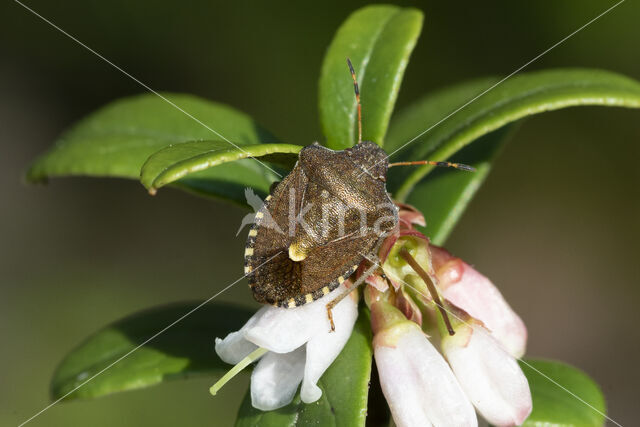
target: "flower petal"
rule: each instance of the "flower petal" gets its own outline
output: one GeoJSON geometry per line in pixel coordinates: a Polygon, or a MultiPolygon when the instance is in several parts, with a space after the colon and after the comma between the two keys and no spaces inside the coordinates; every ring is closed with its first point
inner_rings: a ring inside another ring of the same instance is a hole
{"type": "Polygon", "coordinates": [[[477,426],[477,419],[474,410],[448,365],[415,323],[409,322],[401,322],[376,334],[374,341],[374,352],[382,389],[390,408],[397,427],[430,425],[439,426],[477,426]]]}
{"type": "Polygon", "coordinates": [[[413,269],[400,254],[402,248],[407,249],[411,255],[428,273],[432,273],[431,256],[429,249],[430,248],[428,239],[416,230],[405,230],[400,233],[400,237],[396,240],[390,249],[382,266],[382,268],[386,276],[392,283],[396,282],[401,284],[410,280],[410,276],[417,277],[417,273],[413,269]]]}
{"type": "Polygon", "coordinates": [[[256,408],[265,411],[273,410],[285,406],[291,402],[303,377],[305,360],[305,349],[302,347],[292,352],[283,354],[270,352],[264,355],[253,371],[251,378],[251,393],[252,405],[256,408]]]}
{"type": "Polygon", "coordinates": [[[344,298],[333,310],[333,316],[336,330],[332,332],[327,329],[320,331],[319,334],[312,337],[306,346],[306,360],[304,376],[301,391],[301,398],[304,403],[311,403],[316,401],[322,396],[322,390],[316,385],[319,379],[340,353],[349,338],[358,315],[357,300],[354,293],[348,297],[344,298]]]}
{"type": "Polygon", "coordinates": [[[402,312],[407,319],[412,321],[421,326],[422,326],[422,313],[418,306],[411,296],[407,294],[406,290],[402,287],[396,294],[395,306],[402,312]]]}
{"type": "Polygon", "coordinates": [[[431,246],[434,267],[444,298],[465,311],[474,318],[481,320],[494,336],[513,357],[519,358],[525,353],[527,337],[527,330],[522,320],[508,304],[494,284],[487,278],[460,259],[454,257],[442,248],[431,246]]]}
{"type": "Polygon", "coordinates": [[[224,339],[216,338],[215,341],[215,351],[224,362],[234,365],[238,363],[256,349],[256,345],[248,341],[243,337],[246,330],[254,325],[262,316],[269,307],[263,307],[255,313],[239,331],[229,333],[224,339]]]}
{"type": "Polygon", "coordinates": [[[291,308],[267,307],[264,313],[258,318],[256,322],[244,331],[245,338],[256,345],[277,353],[288,353],[303,345],[312,337],[323,331],[329,331],[330,325],[327,315],[326,304],[341,294],[345,288],[340,286],[329,294],[313,302],[297,307],[291,308]]]}
{"type": "Polygon", "coordinates": [[[387,281],[384,279],[378,274],[373,274],[364,279],[367,284],[372,286],[377,290],[381,292],[386,292],[389,287],[387,281]]]}
{"type": "Polygon", "coordinates": [[[477,409],[490,424],[498,426],[509,426],[520,425],[527,418],[532,408],[531,394],[527,380],[515,359],[509,354],[487,330],[478,325],[471,326],[467,325],[456,328],[456,336],[443,338],[442,349],[462,387],[477,409]]]}
{"type": "Polygon", "coordinates": [[[398,215],[400,220],[406,224],[408,228],[411,228],[413,224],[416,224],[424,227],[426,224],[425,218],[421,212],[411,205],[395,202],[399,209],[398,215]]]}

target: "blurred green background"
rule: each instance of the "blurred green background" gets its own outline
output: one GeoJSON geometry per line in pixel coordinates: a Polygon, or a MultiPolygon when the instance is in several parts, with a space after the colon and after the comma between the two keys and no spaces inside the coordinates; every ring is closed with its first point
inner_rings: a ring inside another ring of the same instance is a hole
{"type": "MultiPolygon", "coordinates": [[[[20,174],[71,123],[115,98],[143,92],[140,86],[18,5],[10,0],[0,5],[0,198],[0,425],[17,425],[48,404],[48,381],[56,365],[70,349],[101,326],[143,308],[180,300],[206,299],[241,275],[244,234],[235,237],[244,210],[168,189],[151,198],[139,183],[116,180],[76,179],[56,180],[45,187],[23,185],[20,174]]],[[[446,246],[493,279],[529,327],[529,356],[561,359],[588,371],[604,389],[612,418],[626,426],[636,422],[640,354],[637,307],[639,296],[639,157],[640,117],[638,111],[581,107],[528,119],[508,146],[446,246]]],[[[31,0],[28,5],[156,90],[189,92],[229,104],[250,114],[284,141],[306,144],[322,138],[317,119],[316,88],[322,56],[341,20],[365,2],[324,1],[320,2],[92,1],[45,2],[31,0]]],[[[400,108],[432,89],[473,77],[510,73],[615,3],[591,0],[555,2],[427,2],[416,5],[426,13],[425,28],[410,62],[398,102],[400,108]]],[[[35,426],[231,425],[248,379],[238,378],[213,399],[206,390],[214,378],[178,382],[90,401],[58,404],[29,424],[35,426]]],[[[628,1],[531,65],[526,70],[578,66],[604,68],[640,79],[638,51],[640,3],[628,1]]],[[[218,298],[255,306],[243,282],[218,298]]]]}

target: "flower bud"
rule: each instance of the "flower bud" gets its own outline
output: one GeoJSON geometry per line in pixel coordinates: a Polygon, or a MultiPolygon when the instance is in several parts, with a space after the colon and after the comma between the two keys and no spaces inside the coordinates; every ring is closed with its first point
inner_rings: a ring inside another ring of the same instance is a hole
{"type": "Polygon", "coordinates": [[[444,249],[431,245],[431,249],[433,265],[440,288],[445,299],[465,311],[474,318],[479,319],[512,356],[519,358],[525,353],[527,333],[524,323],[508,304],[494,284],[487,278],[459,258],[454,257],[444,249]]]}
{"type": "Polygon", "coordinates": [[[472,320],[466,323],[458,322],[455,326],[456,334],[452,336],[443,334],[441,348],[462,388],[478,411],[490,424],[498,426],[512,426],[522,424],[532,410],[532,401],[528,382],[517,362],[492,336],[486,329],[472,320]]]}
{"type": "Polygon", "coordinates": [[[414,207],[410,205],[396,202],[399,209],[398,214],[401,228],[413,228],[413,223],[421,226],[426,226],[426,222],[423,214],[414,207]]]}
{"type": "Polygon", "coordinates": [[[473,407],[464,393],[450,368],[442,357],[429,341],[417,324],[406,319],[399,310],[387,303],[379,301],[371,305],[372,323],[375,334],[373,343],[375,359],[379,374],[382,389],[391,410],[395,424],[399,427],[407,427],[431,425],[438,426],[477,426],[477,420],[473,407]]]}

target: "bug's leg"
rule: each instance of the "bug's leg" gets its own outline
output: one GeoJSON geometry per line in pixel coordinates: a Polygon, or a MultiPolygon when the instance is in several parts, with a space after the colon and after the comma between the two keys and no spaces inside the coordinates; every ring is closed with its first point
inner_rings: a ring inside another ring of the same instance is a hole
{"type": "Polygon", "coordinates": [[[328,318],[330,323],[331,328],[330,331],[333,332],[335,331],[335,325],[333,319],[332,309],[343,299],[364,282],[366,278],[374,272],[378,267],[378,263],[376,262],[370,267],[354,282],[343,292],[330,302],[326,305],[328,318]]]}

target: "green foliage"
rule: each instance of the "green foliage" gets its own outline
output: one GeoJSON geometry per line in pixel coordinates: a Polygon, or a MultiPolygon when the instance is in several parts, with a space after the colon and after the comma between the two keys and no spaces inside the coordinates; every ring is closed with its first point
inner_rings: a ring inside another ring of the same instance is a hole
{"type": "Polygon", "coordinates": [[[144,164],[141,171],[141,182],[151,193],[162,187],[187,176],[212,167],[250,157],[254,159],[260,157],[260,161],[265,162],[270,160],[274,162],[289,160],[289,166],[294,163],[301,146],[286,144],[262,144],[246,145],[240,148],[231,147],[228,142],[220,141],[196,141],[181,143],[169,146],[151,155],[144,164]],[[278,158],[278,155],[284,156],[288,154],[290,156],[278,158]]]}
{"type": "MultiPolygon", "coordinates": [[[[423,24],[421,11],[393,6],[368,6],[353,13],[339,29],[324,58],[319,85],[319,115],[328,148],[343,149],[357,142],[356,103],[345,60],[351,58],[359,78],[364,116],[363,138],[385,146],[393,161],[454,159],[477,167],[477,173],[443,170],[431,174],[432,166],[391,169],[387,186],[397,200],[411,202],[427,216],[428,232],[435,243],[442,244],[488,173],[498,152],[516,128],[516,121],[533,114],[578,105],[640,107],[640,84],[628,78],[599,70],[558,70],[519,74],[504,81],[485,79],[464,83],[424,97],[396,116],[386,132],[406,66],[423,24]]],[[[186,95],[166,95],[166,100],[149,94],[114,102],[80,122],[34,163],[26,175],[31,182],[66,175],[110,176],[139,179],[152,192],[166,185],[174,185],[192,192],[243,203],[243,188],[248,185],[263,194],[294,162],[301,146],[281,143],[245,115],[229,107],[186,95]]],[[[200,374],[212,375],[227,367],[212,353],[212,339],[239,328],[249,315],[247,311],[211,303],[198,310],[147,343],[148,339],[195,306],[181,305],[144,312],[108,326],[72,351],[57,369],[52,382],[52,397],[61,397],[95,374],[100,374],[67,398],[91,397],[156,384],[164,380],[200,374]]],[[[238,422],[241,426],[319,423],[323,425],[364,425],[371,367],[371,334],[366,313],[362,313],[345,349],[319,382],[324,392],[321,401],[305,406],[298,398],[286,408],[266,413],[252,409],[248,396],[240,409],[238,422]]],[[[525,365],[534,397],[534,411],[526,425],[602,425],[604,418],[525,365]]],[[[601,392],[588,377],[571,367],[553,362],[531,361],[532,365],[604,413],[605,407],[601,392]]]]}
{"type": "Polygon", "coordinates": [[[476,171],[472,173],[450,169],[440,168],[432,172],[429,177],[416,185],[409,197],[408,202],[424,213],[427,226],[423,231],[435,245],[442,245],[464,212],[466,207],[482,184],[490,171],[493,162],[504,145],[516,129],[516,125],[511,124],[478,138],[477,143],[464,148],[458,155],[454,156],[451,160],[463,162],[474,167],[476,171]]]}
{"type": "Polygon", "coordinates": [[[96,374],[105,371],[69,395],[65,399],[92,398],[120,391],[142,388],[171,379],[185,378],[197,375],[211,375],[228,370],[228,366],[212,353],[214,337],[224,337],[230,331],[239,329],[251,314],[249,310],[211,302],[192,312],[200,304],[194,303],[179,303],[147,310],[118,321],[95,333],[67,355],[56,369],[51,384],[51,395],[53,399],[62,397],[96,374]],[[193,312],[184,319],[146,343],[149,339],[184,315],[193,312]]]}
{"type": "MultiPolygon", "coordinates": [[[[116,101],[85,118],[58,139],[52,149],[36,160],[27,173],[27,179],[32,182],[45,180],[51,177],[70,176],[102,176],[139,179],[141,167],[149,157],[157,151],[176,143],[213,139],[222,140],[221,135],[238,146],[277,142],[276,138],[256,124],[250,117],[228,106],[204,100],[190,95],[164,94],[165,100],[153,94],[146,94],[116,101]]],[[[189,180],[180,183],[180,187],[200,194],[213,195],[240,203],[244,202],[242,191],[244,187],[251,186],[260,192],[267,193],[271,183],[280,178],[273,172],[250,159],[221,165],[191,176],[189,180]]],[[[236,148],[231,143],[228,148],[236,148]]]]}
{"type": "Polygon", "coordinates": [[[583,427],[602,427],[605,423],[606,404],[602,393],[597,384],[581,371],[562,362],[537,360],[527,360],[520,364],[530,384],[533,401],[533,411],[523,425],[527,427],[543,426],[556,427],[566,427],[570,426],[583,427]]]}
{"type": "MultiPolygon", "coordinates": [[[[607,71],[579,69],[563,69],[520,74],[506,80],[497,86],[489,80],[460,85],[423,98],[400,115],[394,122],[387,141],[386,149],[388,153],[399,153],[393,158],[415,160],[420,159],[445,160],[471,142],[509,123],[533,114],[579,105],[598,105],[640,108],[640,84],[632,79],[607,71]],[[460,109],[445,120],[440,120],[460,109]],[[461,107],[475,98],[473,102],[461,107]]],[[[393,193],[398,200],[406,200],[413,187],[432,170],[434,166],[420,166],[394,182],[393,193]]]]}
{"type": "Polygon", "coordinates": [[[363,125],[363,139],[375,142],[382,147],[388,125],[399,90],[403,74],[422,27],[423,14],[418,10],[386,5],[365,7],[356,11],[345,21],[336,34],[324,58],[319,85],[319,107],[321,124],[327,140],[326,145],[333,149],[345,149],[357,143],[357,112],[353,84],[346,67],[346,58],[350,58],[358,76],[364,114],[363,125]]]}
{"type": "Polygon", "coordinates": [[[372,357],[371,336],[368,313],[367,309],[362,309],[351,336],[340,355],[325,373],[317,385],[323,390],[322,398],[315,403],[307,404],[302,403],[298,394],[292,403],[275,411],[263,412],[252,407],[250,393],[247,393],[239,411],[236,426],[241,427],[266,427],[319,425],[324,426],[348,426],[365,425],[372,357]]]}

